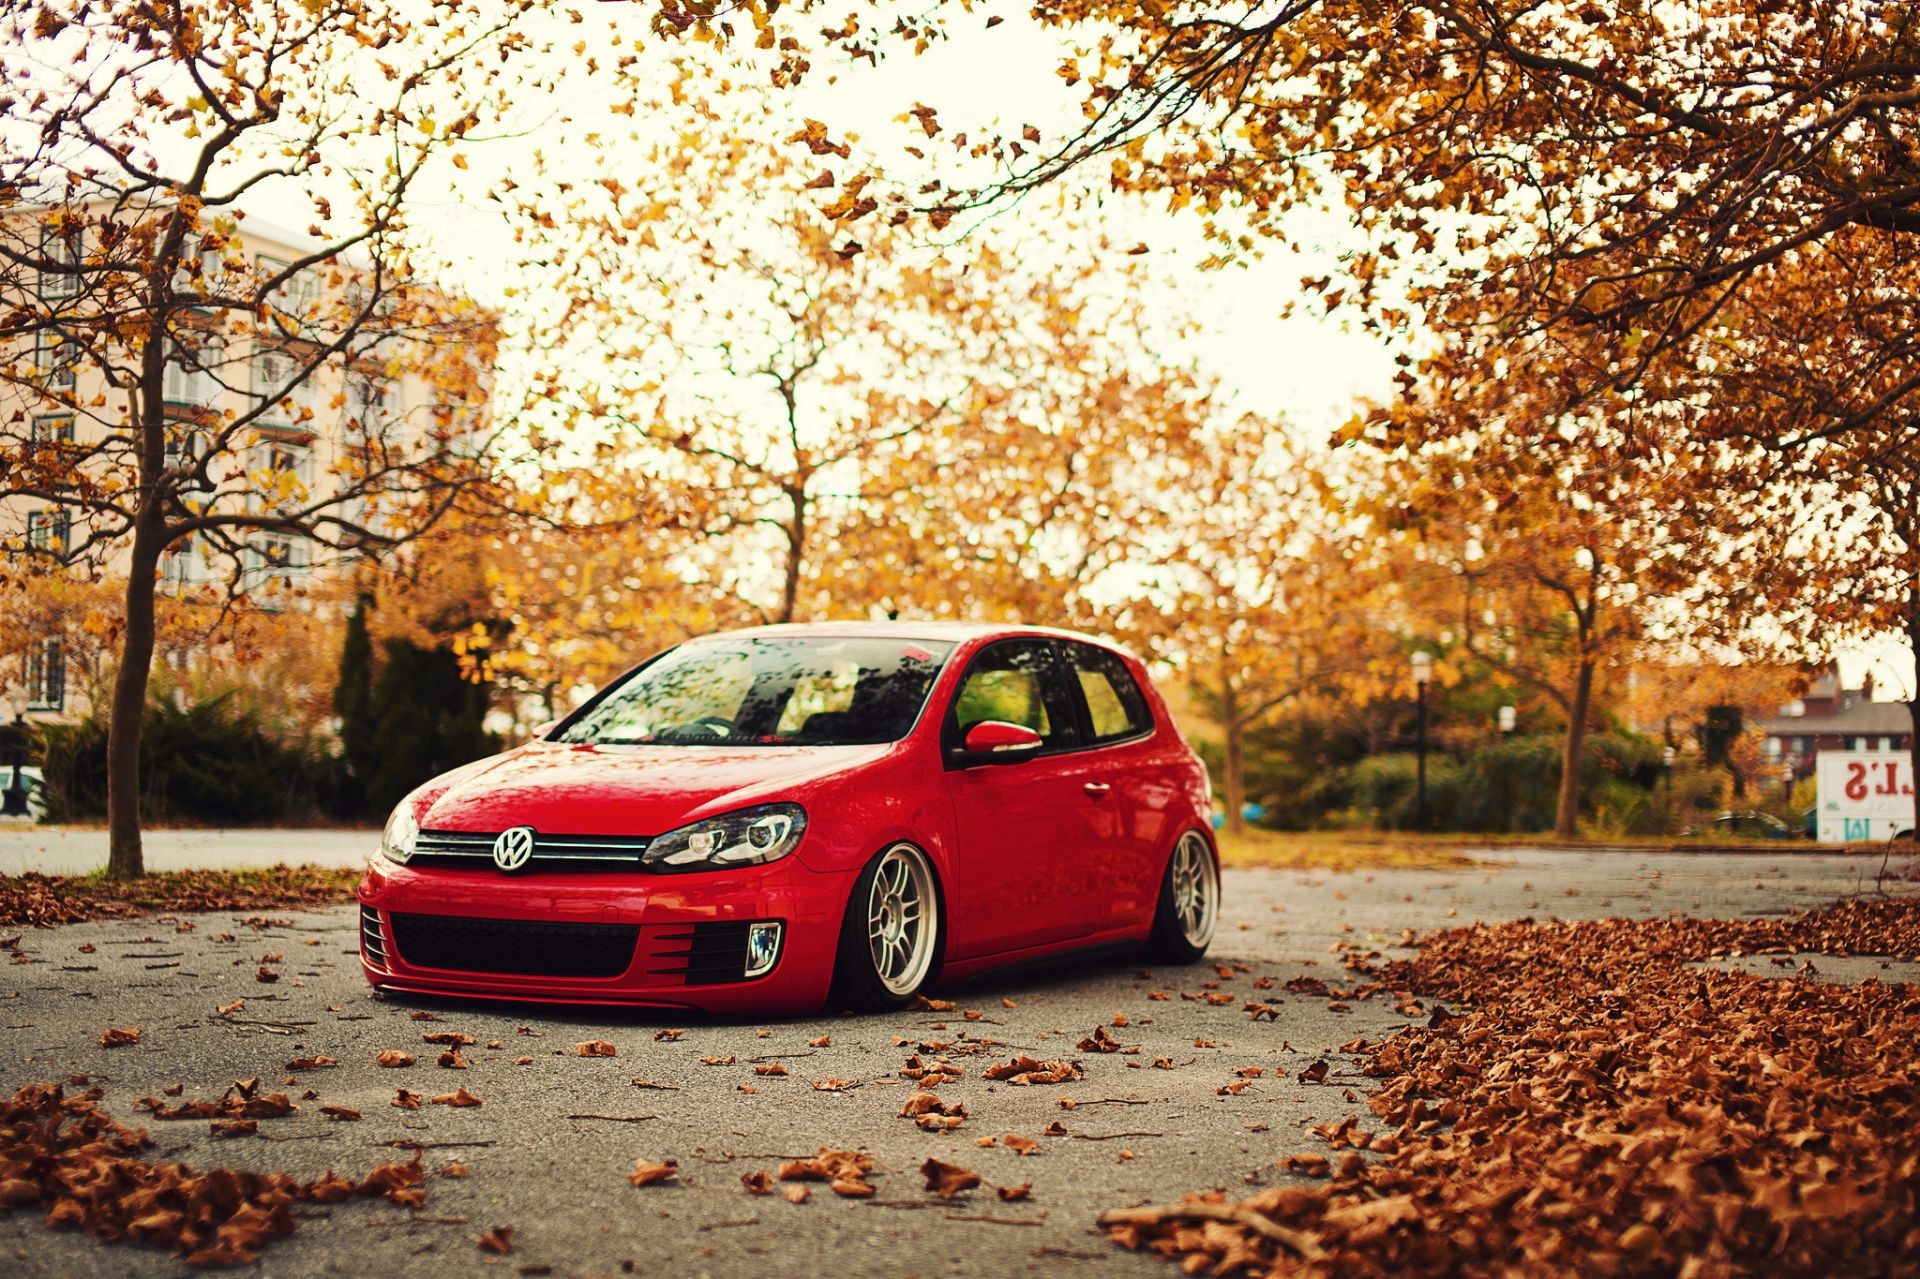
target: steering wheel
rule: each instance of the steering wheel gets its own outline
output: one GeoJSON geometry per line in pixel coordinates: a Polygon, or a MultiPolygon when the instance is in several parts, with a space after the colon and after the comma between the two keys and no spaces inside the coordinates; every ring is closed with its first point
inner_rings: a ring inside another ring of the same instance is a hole
{"type": "Polygon", "coordinates": [[[703,729],[720,738],[731,737],[735,731],[735,721],[716,715],[706,715],[689,722],[687,727],[703,729]]]}

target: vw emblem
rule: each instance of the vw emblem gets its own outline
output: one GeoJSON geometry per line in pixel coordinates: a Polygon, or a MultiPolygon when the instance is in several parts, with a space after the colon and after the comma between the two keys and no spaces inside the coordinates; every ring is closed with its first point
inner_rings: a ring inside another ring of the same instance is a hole
{"type": "Polygon", "coordinates": [[[493,843],[492,857],[497,867],[506,872],[517,871],[526,865],[534,851],[536,831],[532,826],[517,826],[502,832],[493,843]]]}

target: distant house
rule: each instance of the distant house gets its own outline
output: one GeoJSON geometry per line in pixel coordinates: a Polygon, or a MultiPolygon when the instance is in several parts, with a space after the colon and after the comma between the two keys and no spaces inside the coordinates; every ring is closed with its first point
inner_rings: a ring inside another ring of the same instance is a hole
{"type": "Polygon", "coordinates": [[[1821,676],[1801,699],[1782,708],[1780,715],[1760,721],[1769,755],[1793,766],[1797,778],[1812,775],[1815,757],[1823,751],[1906,750],[1911,745],[1912,719],[1906,703],[1873,700],[1874,685],[1870,675],[1859,689],[1844,689],[1836,665],[1821,676]]]}

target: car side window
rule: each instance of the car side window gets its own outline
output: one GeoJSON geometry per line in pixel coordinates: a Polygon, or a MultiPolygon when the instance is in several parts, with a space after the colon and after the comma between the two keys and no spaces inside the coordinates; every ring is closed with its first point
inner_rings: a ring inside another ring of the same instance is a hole
{"type": "Polygon", "coordinates": [[[963,676],[954,697],[949,721],[950,745],[957,746],[970,726],[988,720],[1004,721],[1030,728],[1043,738],[1043,750],[1061,749],[1075,744],[1072,709],[1055,671],[1051,645],[1045,640],[1013,640],[992,645],[974,657],[963,676]]]}
{"type": "Polygon", "coordinates": [[[1134,736],[1151,730],[1152,720],[1145,698],[1123,660],[1115,654],[1089,645],[1074,643],[1068,645],[1069,659],[1087,711],[1094,741],[1102,742],[1134,736]]]}

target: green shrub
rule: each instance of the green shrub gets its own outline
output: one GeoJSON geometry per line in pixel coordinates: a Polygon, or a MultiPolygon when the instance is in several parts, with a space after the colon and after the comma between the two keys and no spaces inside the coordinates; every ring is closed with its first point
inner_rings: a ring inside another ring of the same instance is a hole
{"type": "MultiPolygon", "coordinates": [[[[337,785],[338,763],[320,748],[285,742],[265,727],[260,712],[228,693],[182,708],[161,700],[148,703],[142,731],[140,808],[143,821],[252,824],[305,816],[327,807],[337,785]]],[[[105,717],[97,715],[75,723],[44,726],[42,736],[48,818],[53,821],[91,821],[104,819],[107,809],[106,759],[108,730],[105,717]]]]}

